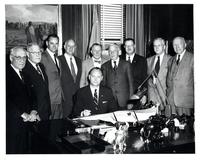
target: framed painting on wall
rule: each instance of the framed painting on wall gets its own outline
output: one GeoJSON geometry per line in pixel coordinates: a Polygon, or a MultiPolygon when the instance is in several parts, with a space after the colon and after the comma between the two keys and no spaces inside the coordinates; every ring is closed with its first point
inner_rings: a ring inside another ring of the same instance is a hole
{"type": "Polygon", "coordinates": [[[23,46],[25,47],[28,43],[35,42],[39,44],[42,49],[44,46],[44,42],[48,35],[51,34],[58,34],[59,9],[59,5],[45,5],[41,4],[31,5],[19,5],[15,4],[15,5],[11,4],[13,5],[5,5],[6,21],[6,52],[7,54],[10,49],[11,48],[17,46],[23,46]]]}

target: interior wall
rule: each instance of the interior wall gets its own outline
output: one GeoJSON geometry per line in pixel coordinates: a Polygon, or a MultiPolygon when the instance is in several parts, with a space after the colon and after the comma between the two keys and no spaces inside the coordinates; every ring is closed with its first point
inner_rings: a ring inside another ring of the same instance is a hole
{"type": "Polygon", "coordinates": [[[169,41],[169,54],[174,55],[174,52],[171,43],[174,37],[178,36],[182,36],[183,37],[187,40],[193,40],[193,5],[191,4],[182,4],[184,5],[176,4],[169,4],[167,5],[144,5],[144,13],[145,19],[144,17],[145,25],[145,40],[147,48],[146,50],[147,54],[147,57],[152,55],[153,54],[152,43],[153,39],[157,37],[161,37],[169,41]],[[150,49],[149,47],[150,44],[150,49]]]}

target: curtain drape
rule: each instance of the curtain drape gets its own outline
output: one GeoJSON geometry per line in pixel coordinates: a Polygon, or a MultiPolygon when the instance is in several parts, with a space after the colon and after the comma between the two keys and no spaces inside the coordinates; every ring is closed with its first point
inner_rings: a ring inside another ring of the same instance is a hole
{"type": "Polygon", "coordinates": [[[137,5],[127,4],[126,7],[126,35],[125,33],[126,38],[133,38],[135,39],[136,47],[136,53],[143,56],[146,56],[145,51],[144,33],[144,9],[143,5],[137,5]]]}
{"type": "Polygon", "coordinates": [[[63,42],[69,39],[73,39],[75,40],[77,44],[76,55],[77,56],[82,59],[84,59],[87,52],[88,45],[89,41],[89,37],[92,27],[92,21],[93,5],[62,5],[62,36],[63,42]]]}

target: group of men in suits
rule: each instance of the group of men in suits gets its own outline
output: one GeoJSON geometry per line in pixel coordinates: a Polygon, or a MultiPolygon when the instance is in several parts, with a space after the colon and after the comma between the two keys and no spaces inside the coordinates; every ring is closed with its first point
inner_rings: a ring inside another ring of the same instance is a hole
{"type": "Polygon", "coordinates": [[[166,54],[165,53],[165,41],[161,38],[156,38],[153,43],[154,51],[157,54],[147,59],[148,65],[148,75],[150,75],[150,79],[148,81],[148,99],[153,101],[154,103],[158,103],[160,106],[161,113],[169,117],[173,114],[180,116],[184,114],[190,116],[194,114],[194,61],[193,54],[187,51],[186,50],[186,43],[184,37],[175,37],[173,40],[173,47],[176,55],[172,57],[166,54]]]}
{"type": "Polygon", "coordinates": [[[183,37],[176,37],[173,41],[173,46],[177,56],[171,57],[165,53],[165,41],[161,38],[156,38],[153,43],[155,55],[147,59],[135,53],[135,40],[130,38],[124,40],[124,46],[126,53],[120,55],[122,49],[116,44],[111,44],[108,49],[110,60],[105,60],[102,56],[102,46],[96,43],[92,45],[91,51],[92,57],[82,62],[79,58],[75,56],[77,46],[74,40],[70,39],[64,43],[64,53],[60,56],[57,55],[58,51],[59,39],[58,35],[49,35],[46,41],[46,50],[42,53],[38,44],[34,43],[28,44],[27,50],[21,47],[15,47],[11,49],[10,58],[11,63],[7,65],[6,80],[6,96],[7,144],[7,153],[27,153],[28,139],[27,122],[54,119],[60,119],[69,117],[84,116],[109,112],[117,110],[122,110],[127,109],[127,101],[138,91],[138,87],[149,77],[148,82],[142,86],[148,88],[148,93],[141,99],[145,104],[147,99],[159,104],[161,112],[167,116],[174,114],[183,115],[181,114],[191,115],[194,111],[194,90],[193,67],[193,54],[186,51],[186,43],[183,37]]]}

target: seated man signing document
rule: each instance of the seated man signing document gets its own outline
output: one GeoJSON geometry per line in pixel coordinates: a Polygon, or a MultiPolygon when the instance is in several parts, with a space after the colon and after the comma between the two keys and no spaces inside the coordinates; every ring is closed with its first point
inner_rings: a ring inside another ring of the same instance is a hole
{"type": "Polygon", "coordinates": [[[106,87],[101,86],[100,84],[103,78],[103,75],[101,69],[97,67],[95,67],[90,70],[88,75],[89,81],[90,82],[89,85],[79,89],[76,94],[75,99],[75,103],[74,107],[73,114],[74,117],[81,116],[87,116],[97,114],[101,114],[116,111],[117,109],[117,104],[112,93],[112,90],[106,87]]]}

